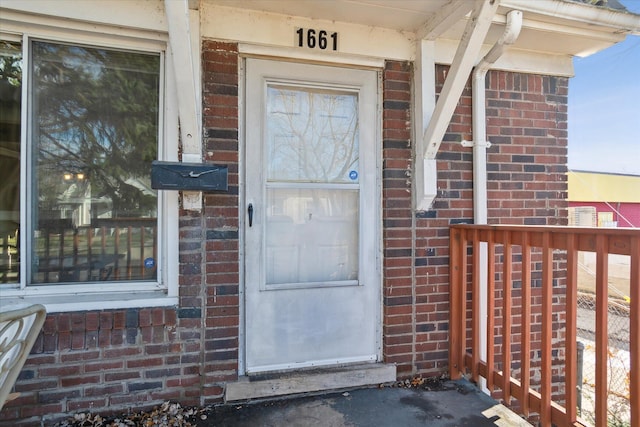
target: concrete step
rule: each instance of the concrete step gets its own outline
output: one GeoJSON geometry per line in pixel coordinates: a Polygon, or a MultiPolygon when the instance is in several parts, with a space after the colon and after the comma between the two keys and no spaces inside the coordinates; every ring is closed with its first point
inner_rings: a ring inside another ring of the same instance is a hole
{"type": "Polygon", "coordinates": [[[228,383],[225,392],[225,402],[246,401],[256,399],[264,399],[288,395],[374,386],[389,383],[396,381],[396,366],[389,364],[360,364],[339,367],[282,373],[274,373],[241,377],[238,382],[228,383]]]}

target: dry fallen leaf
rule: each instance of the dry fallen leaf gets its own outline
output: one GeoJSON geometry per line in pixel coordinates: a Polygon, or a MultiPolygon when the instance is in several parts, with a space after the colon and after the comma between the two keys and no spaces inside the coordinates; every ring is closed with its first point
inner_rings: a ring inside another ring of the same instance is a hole
{"type": "Polygon", "coordinates": [[[210,408],[183,408],[179,403],[165,402],[158,407],[153,408],[149,412],[141,411],[109,418],[98,414],[86,413],[79,413],[67,419],[56,424],[54,427],[165,427],[195,427],[197,418],[203,420],[207,419],[206,411],[210,408]]]}

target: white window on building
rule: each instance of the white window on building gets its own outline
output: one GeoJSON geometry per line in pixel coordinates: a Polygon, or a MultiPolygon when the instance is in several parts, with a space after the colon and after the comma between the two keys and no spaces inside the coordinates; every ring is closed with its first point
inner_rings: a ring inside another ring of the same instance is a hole
{"type": "Polygon", "coordinates": [[[174,267],[161,260],[177,259],[167,244],[171,227],[176,228],[177,196],[159,193],[150,186],[151,162],[167,153],[167,122],[175,123],[175,118],[167,118],[164,50],[153,49],[70,42],[22,34],[0,39],[0,234],[0,291],[4,297],[36,298],[33,302],[57,304],[67,299],[61,306],[69,306],[68,293],[87,297],[103,308],[105,292],[112,307],[146,305],[133,301],[146,291],[145,300],[175,295],[174,267]]]}

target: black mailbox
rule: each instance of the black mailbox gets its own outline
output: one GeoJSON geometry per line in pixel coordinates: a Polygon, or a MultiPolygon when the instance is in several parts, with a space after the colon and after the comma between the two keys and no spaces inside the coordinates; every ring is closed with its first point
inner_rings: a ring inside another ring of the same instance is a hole
{"type": "Polygon", "coordinates": [[[227,191],[228,187],[228,167],[223,165],[171,162],[153,161],[151,175],[151,185],[153,189],[170,190],[213,191],[227,191]]]}

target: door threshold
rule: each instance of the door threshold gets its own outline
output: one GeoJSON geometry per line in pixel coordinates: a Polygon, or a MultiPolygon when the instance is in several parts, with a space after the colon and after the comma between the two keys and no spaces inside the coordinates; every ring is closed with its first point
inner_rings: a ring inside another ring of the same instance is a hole
{"type": "Polygon", "coordinates": [[[396,366],[392,364],[363,364],[290,372],[240,377],[237,382],[227,383],[224,402],[231,402],[246,401],[256,399],[265,399],[283,396],[324,391],[332,391],[380,385],[396,381],[396,366]]]}

